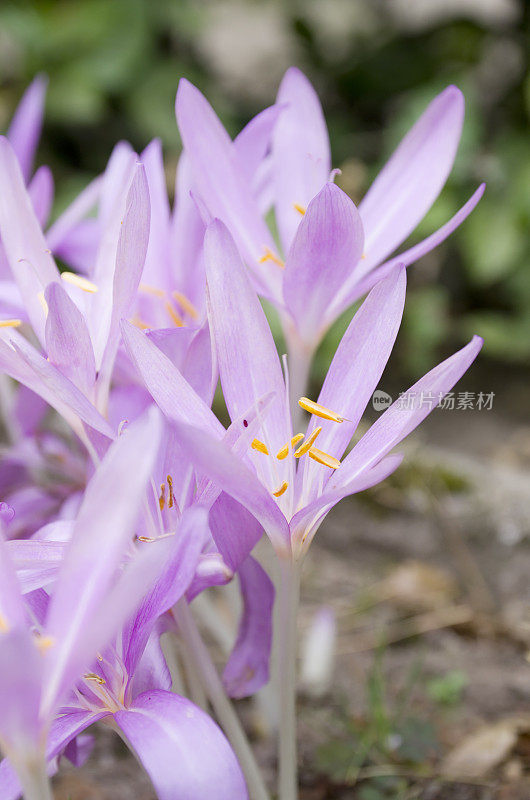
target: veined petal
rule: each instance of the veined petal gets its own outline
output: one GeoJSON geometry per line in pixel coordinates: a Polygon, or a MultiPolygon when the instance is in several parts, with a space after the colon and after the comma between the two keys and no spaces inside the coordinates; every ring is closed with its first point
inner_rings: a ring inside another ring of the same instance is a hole
{"type": "Polygon", "coordinates": [[[54,184],[52,172],[49,167],[42,165],[35,173],[28,187],[28,192],[39,224],[44,227],[47,223],[53,202],[54,194],[54,184]]]}
{"type": "MultiPolygon", "coordinates": [[[[135,522],[156,457],[161,433],[161,421],[157,413],[149,412],[128,429],[111,447],[88,486],[75,524],[72,539],[64,560],[50,605],[45,631],[58,642],[48,653],[45,663],[46,686],[43,701],[44,708],[50,712],[59,696],[78,675],[86,656],[83,647],[88,625],[112,583],[127,546],[131,540],[135,522]]],[[[112,618],[110,605],[107,617],[112,618]]]]}
{"type": "Polygon", "coordinates": [[[48,313],[46,321],[46,346],[49,360],[88,397],[92,391],[96,376],[95,359],[89,332],[83,315],[63,287],[58,282],[54,282],[46,288],[45,296],[48,307],[48,313]]]}
{"type": "Polygon", "coordinates": [[[25,182],[29,180],[31,173],[34,159],[41,133],[44,111],[45,96],[48,82],[46,76],[38,75],[27,88],[14,114],[7,134],[20,165],[25,182]]]}
{"type": "Polygon", "coordinates": [[[211,410],[194,391],[166,355],[144,334],[133,325],[124,320],[121,324],[125,346],[147,389],[166,417],[172,422],[185,422],[202,428],[220,439],[224,434],[224,429],[211,410]]]}
{"type": "Polygon", "coordinates": [[[125,213],[119,233],[112,290],[112,298],[108,332],[106,341],[99,340],[102,347],[99,379],[104,384],[110,385],[110,378],[120,338],[120,323],[127,315],[136,296],[147,252],[150,227],[150,209],[149,190],[143,165],[137,164],[127,196],[125,213]]]}
{"type": "Polygon", "coordinates": [[[184,595],[194,576],[200,553],[209,534],[207,509],[199,507],[191,507],[184,512],[174,536],[169,542],[171,547],[167,561],[154,587],[143,600],[134,618],[127,626],[123,633],[124,647],[124,661],[129,674],[133,674],[137,663],[145,647],[155,621],[160,615],[167,611],[184,595]]]}
{"type": "Polygon", "coordinates": [[[326,317],[326,326],[332,324],[339,315],[361,297],[365,295],[376,283],[384,278],[399,264],[408,266],[422,257],[440,244],[461,224],[474,209],[480,200],[485,190],[485,184],[481,184],[471,197],[447,223],[425,239],[371,271],[362,278],[358,280],[358,274],[355,270],[334,301],[329,307],[326,317]]]}
{"type": "MultiPolygon", "coordinates": [[[[318,399],[319,404],[336,411],[344,420],[341,424],[313,417],[308,428],[308,435],[318,426],[322,427],[317,447],[340,459],[358,425],[367,404],[380,379],[393,347],[401,321],[405,301],[406,273],[404,267],[396,267],[388,277],[373,289],[353,318],[336,351],[318,399]]],[[[306,501],[314,498],[319,490],[321,474],[324,467],[306,457],[303,475],[303,496],[306,501]]],[[[326,480],[332,472],[326,469],[326,480]]]]}
{"type": "Polygon", "coordinates": [[[180,443],[186,456],[199,472],[207,476],[223,490],[250,511],[262,525],[278,553],[284,556],[290,552],[290,541],[289,528],[285,517],[269,492],[253,472],[249,469],[222,443],[203,431],[188,425],[179,424],[174,426],[180,443]]]}
{"type": "Polygon", "coordinates": [[[284,298],[287,307],[294,319],[301,338],[311,343],[318,339],[328,307],[349,276],[362,255],[364,247],[364,235],[361,219],[354,204],[344,192],[332,183],[326,183],[309,204],[299,224],[286,260],[284,284],[284,298]]]}
{"type": "Polygon", "coordinates": [[[59,279],[59,273],[49,250],[24,183],[22,174],[15,154],[7,138],[0,136],[0,177],[2,184],[0,195],[0,234],[10,268],[19,288],[35,333],[43,345],[44,339],[45,314],[38,296],[49,283],[59,279]]]}
{"type": "Polygon", "coordinates": [[[297,207],[304,209],[329,179],[331,168],[331,159],[328,133],[319,99],[310,82],[300,70],[292,66],[286,73],[281,83],[276,102],[283,108],[274,130],[272,152],[275,196],[276,218],[284,251],[288,252],[295,233],[301,220],[301,215],[297,207]]]}
{"type": "Polygon", "coordinates": [[[291,526],[293,549],[301,548],[302,552],[306,551],[324,518],[331,509],[343,498],[366,490],[380,483],[392,474],[400,465],[403,459],[402,454],[393,454],[385,457],[378,463],[358,475],[339,489],[328,490],[317,497],[295,514],[291,521],[291,526]]]}
{"type": "Polygon", "coordinates": [[[44,743],[41,739],[41,726],[39,718],[39,705],[41,689],[42,667],[42,657],[26,627],[0,634],[0,667],[2,678],[0,682],[0,706],[2,710],[0,717],[0,745],[5,754],[15,761],[16,755],[36,754],[44,743]]]}
{"type": "Polygon", "coordinates": [[[259,264],[259,260],[264,254],[266,248],[275,249],[273,240],[253,198],[244,172],[239,170],[235,151],[229,137],[212,108],[200,91],[185,79],[180,79],[176,101],[176,113],[178,125],[186,153],[191,162],[194,181],[202,200],[212,215],[223,220],[231,230],[248,265],[253,268],[256,281],[265,292],[278,296],[281,283],[281,270],[273,264],[259,264]]]}
{"type": "Polygon", "coordinates": [[[11,557],[8,544],[4,540],[3,535],[0,531],[0,618],[1,622],[0,641],[0,648],[2,641],[2,635],[14,628],[24,627],[26,620],[26,616],[19,585],[16,574],[16,569],[11,557]]]}
{"type": "Polygon", "coordinates": [[[483,343],[481,337],[475,336],[467,345],[434,368],[409,389],[404,395],[393,403],[376,421],[354,447],[328,483],[330,489],[346,485],[364,470],[373,466],[417,427],[440,402],[467,370],[479,353],[483,343]]]}
{"type": "Polygon", "coordinates": [[[252,185],[258,169],[262,163],[270,146],[272,134],[277,120],[283,109],[276,104],[265,109],[250,120],[233,141],[233,147],[235,151],[239,167],[243,172],[246,180],[252,185]]]}
{"type": "Polygon", "coordinates": [[[168,243],[170,219],[170,209],[165,176],[161,141],[154,138],[141,154],[141,160],[144,165],[148,186],[148,199],[151,207],[149,241],[143,274],[143,282],[170,289],[166,283],[169,277],[168,271],[169,263],[168,243]]]}
{"type": "Polygon", "coordinates": [[[358,207],[365,229],[365,258],[359,265],[357,272],[358,280],[394,250],[412,231],[425,215],[440,192],[452,168],[461,134],[464,116],[464,97],[457,87],[449,86],[430,103],[426,110],[402,141],[374,182],[358,207]]]}
{"type": "Polygon", "coordinates": [[[214,542],[225,563],[232,572],[236,572],[247,558],[263,534],[262,526],[248,510],[223,491],[212,506],[210,512],[210,527],[214,542]]]}
{"type": "Polygon", "coordinates": [[[82,392],[52,364],[44,358],[21,336],[16,336],[16,331],[11,331],[11,347],[0,340],[0,365],[10,376],[24,384],[42,397],[63,416],[77,430],[75,423],[78,418],[97,431],[110,438],[114,438],[114,433],[107,422],[82,392]]]}
{"type": "MultiPolygon", "coordinates": [[[[80,225],[90,221],[90,228],[93,228],[92,222],[97,225],[97,220],[85,220],[84,218],[95,206],[99,197],[103,183],[103,176],[99,175],[93,179],[63,212],[57,218],[46,234],[49,249],[61,255],[65,246],[65,240],[68,240],[68,247],[75,249],[74,245],[70,243],[72,236],[77,237],[80,225]]],[[[97,239],[92,232],[91,251],[93,255],[91,260],[95,261],[97,246],[97,239]]],[[[78,267],[77,263],[72,266],[78,267]]]]}
{"type": "MultiPolygon", "coordinates": [[[[208,310],[211,332],[215,345],[224,397],[232,421],[240,416],[270,390],[275,394],[263,423],[260,437],[265,441],[270,453],[276,453],[292,436],[291,420],[286,400],[284,380],[275,344],[267,320],[241,261],[232,237],[222,222],[216,219],[208,228],[205,236],[204,253],[207,278],[208,310]]],[[[258,472],[269,487],[276,487],[289,477],[290,460],[282,462],[251,452],[252,458],[258,472]]]]}
{"type": "Polygon", "coordinates": [[[226,739],[215,723],[201,710],[186,699],[169,692],[153,691],[141,694],[127,711],[119,711],[114,716],[117,725],[121,728],[150,777],[160,800],[212,800],[212,787],[215,787],[215,800],[245,800],[248,796],[240,767],[226,739]]]}
{"type": "Polygon", "coordinates": [[[265,571],[255,559],[248,557],[239,568],[238,573],[243,601],[243,611],[236,642],[223,673],[223,681],[230,696],[239,698],[252,695],[269,681],[269,667],[272,639],[272,614],[275,593],[274,586],[265,571]]]}

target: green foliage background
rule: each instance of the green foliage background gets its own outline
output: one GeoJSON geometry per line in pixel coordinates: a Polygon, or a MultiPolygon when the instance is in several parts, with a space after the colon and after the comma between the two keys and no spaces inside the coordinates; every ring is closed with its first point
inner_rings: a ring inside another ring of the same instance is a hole
{"type": "MultiPolygon", "coordinates": [[[[180,147],[172,109],[178,77],[185,75],[204,89],[232,134],[258,110],[274,100],[274,89],[284,68],[292,62],[306,71],[318,88],[329,124],[335,165],[342,169],[341,185],[357,201],[395,144],[432,97],[449,83],[456,83],[466,94],[467,111],[464,135],[455,167],[444,192],[414,236],[415,241],[449,218],[483,179],[488,189],[479,207],[451,240],[410,270],[410,290],[401,347],[410,373],[430,366],[440,353],[477,331],[487,339],[486,353],[497,359],[525,362],[530,352],[530,144],[528,118],[530,109],[529,4],[512,0],[482,0],[482,13],[465,9],[474,4],[462,0],[458,14],[447,9],[455,4],[423,0],[434,9],[422,24],[412,22],[397,0],[246,1],[162,0],[74,0],[26,2],[3,1],[0,5],[0,126],[5,126],[25,86],[37,72],[45,72],[50,80],[45,129],[38,161],[51,164],[58,184],[57,210],[103,167],[115,141],[125,137],[139,150],[156,134],[164,140],[170,184],[180,147]]],[[[334,342],[333,331],[323,356],[334,342]]]]}

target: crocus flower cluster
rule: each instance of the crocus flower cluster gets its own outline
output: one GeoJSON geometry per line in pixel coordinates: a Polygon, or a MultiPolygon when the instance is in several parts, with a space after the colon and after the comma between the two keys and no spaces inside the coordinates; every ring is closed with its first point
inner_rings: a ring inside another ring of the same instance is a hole
{"type": "Polygon", "coordinates": [[[229,699],[251,696],[269,681],[276,582],[279,606],[276,657],[280,660],[279,795],[282,800],[297,798],[295,709],[296,617],[301,563],[321,523],[334,504],[387,478],[402,462],[395,448],[460,379],[481,349],[478,337],[422,377],[351,446],[364,410],[379,382],[397,336],[405,303],[406,267],[451,234],[477,204],[483,187],[439,230],[400,255],[392,255],[431,207],[451,170],[463,122],[463,95],[451,86],[434,99],[395,152],[358,207],[334,182],[327,131],[318,98],[305,76],[291,68],[283,80],[275,104],[257,115],[232,141],[201,92],[182,78],[177,91],[176,117],[183,144],[173,208],[168,200],[160,141],[154,140],[138,156],[126,142],[117,144],[105,169],[49,227],[54,182],[47,166],[31,173],[42,121],[46,82],[38,77],[25,94],[6,136],[0,139],[0,405],[4,438],[0,466],[0,775],[0,797],[51,798],[50,780],[63,757],[80,765],[90,752],[91,740],[84,732],[97,721],[111,726],[129,744],[162,800],[268,798],[268,791],[229,699]],[[243,607],[235,642],[220,675],[193,617],[193,599],[237,579],[243,607]],[[318,396],[310,396],[307,379],[314,350],[338,315],[364,297],[334,355],[318,396]],[[289,355],[280,357],[259,298],[270,301],[283,326],[289,355]],[[278,569],[270,576],[251,553],[264,534],[270,540],[278,569]],[[230,423],[226,428],[211,409],[219,379],[230,423]],[[278,239],[266,223],[274,213],[278,239]],[[427,393],[436,403],[420,402],[427,393]]]}

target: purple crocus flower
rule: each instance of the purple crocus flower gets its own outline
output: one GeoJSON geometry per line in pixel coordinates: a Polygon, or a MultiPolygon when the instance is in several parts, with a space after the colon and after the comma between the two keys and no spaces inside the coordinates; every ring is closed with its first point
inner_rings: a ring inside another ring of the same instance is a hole
{"type": "Polygon", "coordinates": [[[398,466],[402,458],[388,453],[429,414],[435,404],[421,403],[422,394],[431,393],[438,403],[469,367],[483,344],[479,337],[432,370],[407,392],[408,402],[396,402],[382,414],[341,463],[340,459],[354,434],[367,403],[377,385],[391,351],[399,327],[405,298],[405,269],[397,266],[385,279],[376,285],[352,320],[337,350],[316,405],[303,400],[305,407],[314,411],[305,433],[293,432],[285,383],[271,331],[231,236],[221,221],[213,221],[205,236],[205,259],[208,287],[210,326],[215,344],[224,396],[231,419],[237,419],[269,391],[275,395],[260,420],[261,426],[251,446],[241,459],[229,451],[212,428],[200,422],[204,412],[197,406],[181,411],[185,396],[191,402],[190,392],[174,372],[169,376],[159,361],[148,357],[143,335],[126,335],[128,345],[150,393],[176,425],[180,442],[191,462],[245,507],[262,523],[280,557],[298,559],[304,554],[326,513],[343,497],[365,489],[384,479],[398,466]]]}
{"type": "MultiPolygon", "coordinates": [[[[154,468],[161,432],[159,415],[153,412],[129,428],[113,445],[89,485],[62,561],[50,601],[43,595],[35,607],[35,589],[26,596],[37,622],[34,631],[27,628],[27,614],[5,546],[0,547],[0,564],[4,574],[0,596],[3,632],[0,642],[0,659],[3,668],[0,742],[25,784],[27,760],[44,753],[48,762],[62,752],[76,736],[97,720],[106,719],[122,731],[149,773],[160,798],[207,798],[214,782],[221,798],[243,798],[247,796],[240,768],[224,736],[204,712],[169,691],[171,682],[154,632],[160,616],[182,596],[192,581],[207,528],[207,511],[197,508],[184,515],[175,535],[144,545],[119,576],[147,483],[154,468]],[[113,644],[108,644],[119,629],[120,634],[113,644]],[[140,604],[135,616],[129,615],[140,604]]],[[[0,768],[6,800],[20,793],[7,761],[0,768]]],[[[21,550],[41,549],[43,559],[50,561],[50,543],[14,542],[10,552],[21,557],[21,550]]]]}
{"type": "Polygon", "coordinates": [[[399,146],[357,208],[337,189],[331,193],[328,182],[332,179],[329,141],[320,103],[309,81],[294,67],[285,74],[277,99],[278,117],[272,133],[272,146],[264,167],[264,186],[259,197],[253,196],[248,182],[235,163],[229,138],[208,102],[195,87],[182,78],[177,94],[176,115],[186,154],[192,166],[195,190],[208,213],[224,221],[234,237],[259,292],[275,304],[281,316],[291,357],[292,384],[304,391],[311,357],[326,330],[340,314],[399,264],[409,265],[443,241],[468,216],[483,194],[483,184],[450,221],[426,239],[393,259],[386,260],[423,218],[443,187],[454,161],[463,123],[464,101],[461,92],[452,85],[435,98],[399,146]],[[274,209],[282,246],[279,252],[261,214],[270,204],[274,209]],[[315,262],[306,246],[308,238],[319,241],[324,228],[330,233],[315,262]],[[307,255],[307,262],[300,262],[300,250],[307,255]],[[310,310],[306,303],[309,290],[311,294],[310,310]]]}

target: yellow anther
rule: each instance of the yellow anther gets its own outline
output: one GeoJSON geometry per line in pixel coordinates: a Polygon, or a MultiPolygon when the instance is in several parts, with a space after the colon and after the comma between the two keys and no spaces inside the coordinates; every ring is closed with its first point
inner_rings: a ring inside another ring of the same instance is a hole
{"type": "Polygon", "coordinates": [[[316,416],[339,423],[343,422],[345,419],[335,412],[305,397],[301,397],[298,402],[303,409],[316,416]]]}
{"type": "Polygon", "coordinates": [[[272,492],[275,497],[279,497],[283,495],[287,489],[288,487],[288,482],[284,480],[280,487],[276,490],[272,492]]]}
{"type": "Polygon", "coordinates": [[[361,256],[361,259],[365,259],[367,258],[367,254],[365,253],[364,252],[361,256]]]}
{"type": "Polygon", "coordinates": [[[168,506],[168,508],[172,508],[174,504],[173,481],[171,475],[167,474],[167,483],[169,491],[168,506]]]}
{"type": "Polygon", "coordinates": [[[16,328],[20,326],[22,324],[22,320],[20,319],[3,319],[5,320],[0,320],[0,328],[8,327],[12,328],[16,328]]]}
{"type": "Polygon", "coordinates": [[[138,289],[141,293],[148,294],[161,298],[165,297],[165,291],[149,284],[144,283],[140,283],[138,289]]]}
{"type": "Polygon", "coordinates": [[[92,282],[83,276],[79,275],[76,273],[66,271],[61,273],[61,279],[70,284],[75,286],[88,293],[95,293],[98,291],[98,287],[92,282]]]}
{"type": "Polygon", "coordinates": [[[103,662],[103,657],[100,653],[96,653],[96,658],[99,662],[103,662]]]}
{"type": "Polygon", "coordinates": [[[164,307],[170,317],[176,326],[177,327],[183,327],[184,323],[182,319],[178,314],[171,303],[168,301],[164,303],[164,307]]]}
{"type": "Polygon", "coordinates": [[[332,469],[336,469],[340,467],[341,463],[338,459],[316,448],[311,448],[309,452],[309,457],[319,463],[332,469]]]}
{"type": "Polygon", "coordinates": [[[285,265],[284,261],[269,248],[265,246],[265,254],[259,259],[259,263],[264,263],[268,261],[271,261],[279,266],[284,269],[285,265]]]}
{"type": "Polygon", "coordinates": [[[257,451],[262,453],[265,455],[269,455],[269,452],[267,446],[260,440],[256,438],[252,440],[251,447],[257,451]]]}
{"type": "Polygon", "coordinates": [[[7,633],[10,629],[10,627],[7,621],[4,616],[0,614],[0,633],[7,633]]]}
{"type": "Polygon", "coordinates": [[[315,429],[302,445],[296,450],[294,454],[295,458],[299,458],[308,452],[312,446],[322,429],[320,426],[315,429]]]}
{"type": "Polygon", "coordinates": [[[137,541],[144,543],[151,543],[157,540],[153,537],[143,536],[137,536],[137,541]]]}
{"type": "Polygon", "coordinates": [[[44,312],[47,317],[48,313],[48,305],[43,291],[42,291],[37,294],[37,298],[42,307],[44,312]]]}
{"type": "Polygon", "coordinates": [[[34,641],[36,646],[41,653],[41,654],[45,654],[50,648],[54,646],[56,641],[53,637],[49,636],[44,636],[37,634],[34,641]]]}
{"type": "Polygon", "coordinates": [[[95,673],[87,673],[84,675],[84,679],[93,681],[100,685],[102,685],[106,684],[106,683],[105,679],[95,673]]]}
{"type": "Polygon", "coordinates": [[[301,215],[305,215],[306,211],[306,208],[303,206],[297,203],[294,203],[293,205],[294,209],[300,213],[301,215]]]}
{"type": "Polygon", "coordinates": [[[187,314],[194,319],[197,319],[199,315],[197,310],[191,301],[182,293],[177,291],[173,291],[172,296],[177,302],[183,311],[187,314]]]}
{"type": "Polygon", "coordinates": [[[302,440],[304,439],[304,434],[300,433],[291,438],[290,443],[288,441],[278,452],[276,458],[279,460],[284,460],[287,456],[289,452],[289,445],[293,448],[302,440]]]}
{"type": "Polygon", "coordinates": [[[143,320],[137,315],[135,315],[131,320],[132,324],[133,324],[141,330],[149,329],[153,326],[151,326],[143,320]]]}
{"type": "Polygon", "coordinates": [[[289,452],[289,443],[287,443],[279,450],[276,456],[277,460],[284,460],[287,456],[289,452]]]}
{"type": "Polygon", "coordinates": [[[166,487],[164,482],[160,486],[160,495],[158,499],[159,505],[161,512],[164,508],[165,504],[165,491],[166,487]]]}

